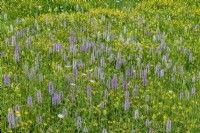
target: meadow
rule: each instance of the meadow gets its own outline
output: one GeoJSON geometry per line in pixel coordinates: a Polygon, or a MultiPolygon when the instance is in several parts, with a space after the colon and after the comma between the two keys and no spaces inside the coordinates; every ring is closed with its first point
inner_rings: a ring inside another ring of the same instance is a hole
{"type": "Polygon", "coordinates": [[[7,133],[110,133],[200,133],[200,27],[200,4],[198,0],[194,1],[146,1],[133,0],[127,1],[117,0],[93,1],[45,0],[38,1],[30,0],[4,0],[1,2],[0,19],[1,85],[0,95],[1,105],[1,132],[7,133]]]}

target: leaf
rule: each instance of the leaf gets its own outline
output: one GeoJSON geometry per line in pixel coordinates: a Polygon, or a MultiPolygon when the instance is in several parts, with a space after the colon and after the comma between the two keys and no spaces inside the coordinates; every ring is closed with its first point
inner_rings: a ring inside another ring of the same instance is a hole
{"type": "Polygon", "coordinates": [[[39,129],[40,133],[44,133],[44,132],[41,128],[39,129]]]}

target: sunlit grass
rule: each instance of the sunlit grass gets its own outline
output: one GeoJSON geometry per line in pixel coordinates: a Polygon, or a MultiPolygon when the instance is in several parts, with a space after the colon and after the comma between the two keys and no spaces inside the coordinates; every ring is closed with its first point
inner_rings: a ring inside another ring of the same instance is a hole
{"type": "Polygon", "coordinates": [[[200,77],[199,15],[199,4],[196,2],[149,2],[145,1],[141,2],[116,1],[111,3],[110,1],[98,2],[80,2],[50,1],[46,3],[42,1],[7,1],[3,1],[1,19],[1,76],[2,80],[1,99],[1,113],[2,117],[1,126],[2,131],[7,132],[142,132],[198,132],[200,128],[199,123],[199,105],[200,99],[199,95],[200,77]]]}

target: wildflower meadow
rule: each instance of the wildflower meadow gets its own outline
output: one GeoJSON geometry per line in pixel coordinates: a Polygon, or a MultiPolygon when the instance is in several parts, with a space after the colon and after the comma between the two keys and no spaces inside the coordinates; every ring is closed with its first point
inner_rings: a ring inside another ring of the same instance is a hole
{"type": "Polygon", "coordinates": [[[1,75],[1,93],[0,97],[1,103],[1,121],[0,125],[2,133],[200,133],[200,19],[200,4],[199,0],[168,1],[138,0],[109,0],[101,1],[93,0],[89,1],[51,0],[2,0],[0,14],[0,43],[1,61],[0,65],[1,75]]]}

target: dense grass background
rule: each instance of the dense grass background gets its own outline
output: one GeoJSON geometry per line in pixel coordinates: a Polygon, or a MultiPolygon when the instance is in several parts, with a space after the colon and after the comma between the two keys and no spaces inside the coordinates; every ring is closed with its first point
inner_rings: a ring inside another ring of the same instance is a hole
{"type": "Polygon", "coordinates": [[[3,132],[87,132],[101,132],[106,129],[109,132],[152,132],[166,132],[167,121],[171,120],[171,132],[185,132],[198,133],[200,129],[200,116],[198,115],[200,110],[200,93],[199,89],[200,85],[200,36],[199,27],[200,5],[198,1],[182,1],[164,2],[142,1],[112,1],[108,0],[99,2],[95,1],[76,1],[76,2],[60,0],[24,1],[26,0],[3,0],[1,3],[0,28],[1,32],[0,37],[1,49],[1,75],[2,82],[1,97],[1,128],[3,132]],[[52,105],[52,98],[56,91],[61,97],[60,103],[56,105],[52,105]],[[112,84],[113,74],[117,74],[118,88],[113,90],[112,84]],[[14,115],[15,119],[15,127],[9,126],[8,115],[14,115]],[[49,95],[49,81],[53,82],[54,90],[54,94],[49,95]],[[76,66],[78,70],[78,76],[73,79],[73,66],[76,66]],[[39,89],[42,95],[42,104],[38,103],[37,95],[39,89]],[[31,108],[27,102],[28,96],[32,96],[33,105],[31,108]],[[19,46],[20,48],[19,53],[20,61],[16,62],[16,52],[19,46]],[[88,97],[88,86],[91,86],[92,100],[88,97]],[[145,71],[147,74],[147,86],[143,85],[145,71]],[[124,105],[127,98],[130,106],[126,111],[124,105]],[[125,62],[121,64],[119,69],[115,69],[117,61],[125,62]],[[54,48],[57,44],[61,44],[62,50],[55,50],[54,48]],[[5,83],[5,77],[7,73],[10,79],[10,83],[5,83]],[[16,36],[16,44],[12,45],[12,37],[16,36]],[[130,67],[131,72],[131,76],[127,78],[127,72],[130,67]],[[106,84],[109,79],[111,85],[110,89],[106,84]],[[123,88],[124,81],[128,84],[126,89],[123,88]],[[42,122],[38,122],[37,116],[41,116],[42,122]],[[26,43],[29,38],[33,39],[30,44],[26,43]],[[159,78],[158,74],[164,72],[164,76],[159,78]],[[91,72],[91,81],[86,75],[91,72]],[[139,110],[139,119],[134,115],[139,110]],[[20,111],[16,110],[16,105],[20,105],[20,111]],[[63,119],[58,117],[58,114],[64,115],[63,119]],[[77,124],[79,120],[81,117],[81,126],[77,124]],[[85,47],[86,51],[81,51],[81,47],[85,47]],[[146,124],[146,119],[150,120],[150,124],[146,124]],[[65,54],[67,58],[66,61],[62,58],[65,54]],[[104,74],[104,78],[100,78],[100,74],[104,74]],[[43,81],[39,78],[42,73],[43,81]],[[46,24],[46,19],[48,15],[48,24],[46,24]],[[113,61],[109,60],[113,54],[113,61]],[[101,64],[103,57],[105,64],[101,64]],[[104,95],[108,91],[108,98],[104,95]],[[75,60],[77,65],[72,65],[75,60]],[[100,106],[103,101],[104,107],[100,106]],[[154,52],[150,52],[152,47],[154,52]],[[76,54],[73,53],[76,48],[76,54]],[[72,99],[74,94],[75,100],[72,99]],[[110,48],[110,52],[106,51],[110,48]],[[69,79],[65,77],[68,75],[69,79]]]}

